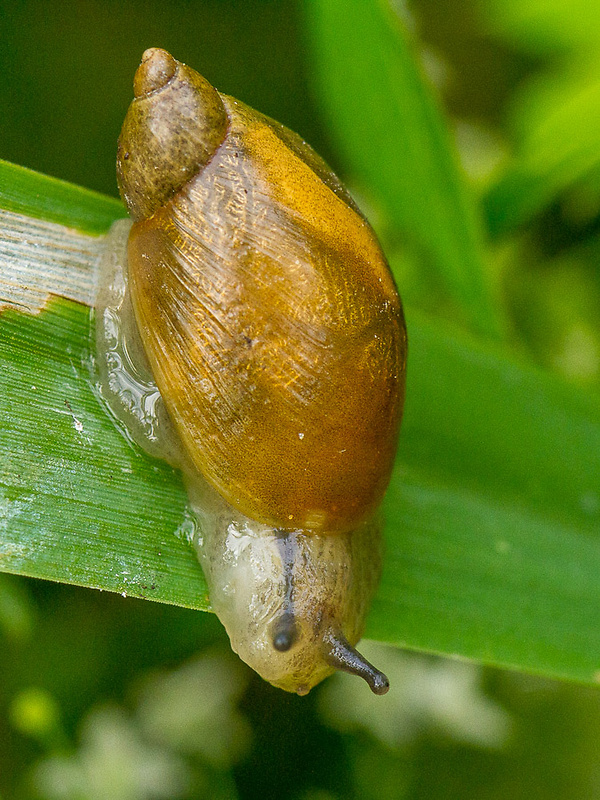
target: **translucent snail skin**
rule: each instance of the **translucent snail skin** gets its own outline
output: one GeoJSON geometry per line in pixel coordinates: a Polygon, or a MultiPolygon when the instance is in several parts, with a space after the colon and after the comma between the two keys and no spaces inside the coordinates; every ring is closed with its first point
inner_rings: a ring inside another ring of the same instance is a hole
{"type": "Polygon", "coordinates": [[[133,223],[112,233],[98,303],[98,353],[103,391],[115,412],[127,422],[135,439],[182,469],[199,522],[196,546],[209,586],[211,602],[240,657],[272,684],[302,695],[337,668],[362,676],[377,695],[387,692],[388,680],[355,650],[380,573],[380,528],[377,511],[390,478],[403,404],[407,339],[401,304],[391,273],[373,232],[336,176],[310,147],[288,129],[215,90],[204,78],[160,49],[146,50],[134,81],[135,97],[127,113],[118,146],[118,182],[133,223]]]}

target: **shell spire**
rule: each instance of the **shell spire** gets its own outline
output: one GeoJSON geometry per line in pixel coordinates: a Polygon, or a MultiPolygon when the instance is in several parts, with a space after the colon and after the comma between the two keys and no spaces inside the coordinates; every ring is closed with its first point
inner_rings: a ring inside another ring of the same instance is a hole
{"type": "Polygon", "coordinates": [[[178,62],[166,51],[158,48],[145,50],[134,79],[134,99],[128,110],[119,139],[117,158],[117,178],[121,195],[134,221],[149,217],[206,165],[224,139],[228,125],[228,116],[218,92],[199,74],[185,65],[178,62]]]}

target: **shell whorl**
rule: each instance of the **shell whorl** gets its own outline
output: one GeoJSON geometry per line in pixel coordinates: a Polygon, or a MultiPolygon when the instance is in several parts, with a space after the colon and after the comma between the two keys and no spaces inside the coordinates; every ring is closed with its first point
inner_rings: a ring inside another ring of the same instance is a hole
{"type": "Polygon", "coordinates": [[[121,190],[135,220],[128,242],[128,268],[134,312],[152,371],[174,425],[192,461],[214,489],[251,519],[287,530],[303,529],[327,533],[351,530],[373,515],[389,482],[404,392],[405,330],[400,300],[384,256],[371,229],[339,189],[339,182],[301,139],[262,115],[212,89],[203,78],[159,49],[146,52],[135,80],[136,97],[125,120],[120,147],[121,190]]]}
{"type": "Polygon", "coordinates": [[[209,161],[225,137],[228,125],[228,117],[218,92],[199,74],[185,65],[178,62],[167,52],[158,48],[145,50],[134,80],[135,98],[128,110],[119,139],[117,161],[117,177],[121,195],[134,221],[150,217],[209,161]]]}

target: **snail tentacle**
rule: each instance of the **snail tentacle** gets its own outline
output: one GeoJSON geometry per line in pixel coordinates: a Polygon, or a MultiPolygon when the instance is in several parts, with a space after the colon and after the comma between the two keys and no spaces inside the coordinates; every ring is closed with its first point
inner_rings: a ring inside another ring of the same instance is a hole
{"type": "Polygon", "coordinates": [[[369,662],[353,647],[349,643],[342,634],[330,629],[324,638],[325,660],[336,669],[362,677],[368,684],[374,694],[383,695],[389,691],[389,681],[386,675],[377,669],[369,662]]]}
{"type": "Polygon", "coordinates": [[[294,607],[294,566],[298,551],[298,549],[294,531],[279,530],[275,532],[277,545],[280,552],[283,576],[284,595],[282,601],[282,608],[280,616],[273,623],[271,632],[273,647],[280,652],[287,652],[297,640],[299,633],[295,618],[294,607]]]}

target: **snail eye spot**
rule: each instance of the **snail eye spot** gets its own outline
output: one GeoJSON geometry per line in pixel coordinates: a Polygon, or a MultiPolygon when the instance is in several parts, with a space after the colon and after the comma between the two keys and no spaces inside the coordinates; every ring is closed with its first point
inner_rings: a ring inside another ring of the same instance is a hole
{"type": "Polygon", "coordinates": [[[290,631],[281,631],[274,636],[273,641],[273,645],[276,650],[280,652],[284,652],[288,651],[291,647],[293,643],[294,639],[290,631]]]}
{"type": "Polygon", "coordinates": [[[272,633],[272,642],[274,649],[280,652],[287,652],[298,639],[298,629],[292,614],[286,613],[281,616],[275,623],[272,633]]]}

